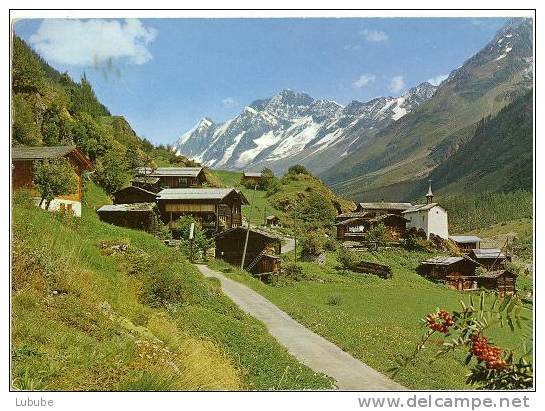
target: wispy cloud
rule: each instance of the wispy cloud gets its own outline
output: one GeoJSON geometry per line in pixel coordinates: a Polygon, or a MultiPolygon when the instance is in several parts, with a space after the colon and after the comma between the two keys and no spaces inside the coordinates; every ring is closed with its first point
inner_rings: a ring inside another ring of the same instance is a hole
{"type": "Polygon", "coordinates": [[[44,19],[36,31],[29,39],[32,46],[43,56],[48,60],[63,64],[75,66],[99,66],[106,63],[111,64],[112,60],[126,58],[130,63],[138,65],[144,64],[153,58],[147,46],[157,37],[157,30],[151,27],[145,27],[139,19],[128,19],[123,21],[99,19],[80,20],[74,19],[44,19]]]}
{"type": "Polygon", "coordinates": [[[404,77],[400,75],[401,76],[396,76],[392,77],[392,78],[389,85],[389,90],[393,93],[398,93],[404,89],[405,85],[404,77]]]}
{"type": "Polygon", "coordinates": [[[362,74],[357,80],[352,83],[353,87],[356,88],[360,88],[364,87],[373,82],[376,80],[376,76],[372,74],[362,74]]]}
{"type": "Polygon", "coordinates": [[[388,34],[382,31],[365,29],[365,30],[360,31],[360,34],[364,37],[366,41],[371,42],[383,42],[388,40],[389,38],[388,34]]]}
{"type": "Polygon", "coordinates": [[[231,108],[236,107],[239,105],[238,101],[231,97],[227,97],[221,100],[224,107],[231,108]]]}
{"type": "Polygon", "coordinates": [[[343,46],[344,51],[345,50],[352,51],[357,51],[362,49],[362,47],[361,45],[347,44],[343,46]]]}
{"type": "Polygon", "coordinates": [[[429,83],[435,86],[437,86],[442,83],[442,82],[448,78],[449,74],[440,74],[442,75],[438,75],[427,80],[429,83]]]}

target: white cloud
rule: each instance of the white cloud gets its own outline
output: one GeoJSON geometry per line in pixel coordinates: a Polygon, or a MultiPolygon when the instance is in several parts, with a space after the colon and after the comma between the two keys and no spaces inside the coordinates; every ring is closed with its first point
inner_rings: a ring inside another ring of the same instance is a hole
{"type": "Polygon", "coordinates": [[[393,93],[398,93],[404,89],[405,85],[405,84],[403,76],[393,76],[391,80],[389,86],[389,90],[393,93]]]}
{"type": "Polygon", "coordinates": [[[128,19],[123,21],[99,19],[80,20],[74,19],[44,19],[35,34],[30,37],[30,43],[39,53],[47,59],[62,64],[77,66],[97,66],[109,62],[114,59],[127,58],[132,64],[140,65],[146,63],[153,58],[147,47],[156,37],[158,31],[151,27],[146,27],[137,19],[128,19]]]}
{"type": "Polygon", "coordinates": [[[231,97],[227,97],[227,98],[222,99],[222,103],[225,107],[230,108],[238,106],[239,104],[235,99],[231,97]]]}
{"type": "Polygon", "coordinates": [[[370,30],[366,29],[359,32],[368,42],[383,42],[388,40],[389,36],[385,32],[376,30],[370,30]]]}
{"type": "Polygon", "coordinates": [[[352,84],[354,88],[360,88],[364,87],[373,82],[376,80],[376,76],[371,74],[362,74],[357,80],[352,83],[352,84]]]}
{"type": "Polygon", "coordinates": [[[427,80],[429,83],[435,86],[437,86],[447,79],[449,75],[447,74],[441,74],[427,80]]]}

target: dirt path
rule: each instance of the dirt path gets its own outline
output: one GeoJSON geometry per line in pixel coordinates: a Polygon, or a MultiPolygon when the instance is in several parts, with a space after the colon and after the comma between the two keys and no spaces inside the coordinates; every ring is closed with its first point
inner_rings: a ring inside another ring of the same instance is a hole
{"type": "Polygon", "coordinates": [[[343,351],[335,345],[301,325],[276,306],[259,294],[244,285],[225,277],[224,275],[203,265],[197,264],[197,267],[203,275],[219,279],[224,292],[229,297],[245,312],[264,322],[271,334],[293,355],[300,361],[315,371],[323,373],[335,379],[337,387],[342,390],[404,390],[405,388],[343,351]]]}

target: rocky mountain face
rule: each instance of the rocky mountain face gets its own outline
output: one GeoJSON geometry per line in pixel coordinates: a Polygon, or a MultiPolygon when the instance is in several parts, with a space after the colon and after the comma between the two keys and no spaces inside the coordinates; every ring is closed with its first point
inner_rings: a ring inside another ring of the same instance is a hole
{"type": "Polygon", "coordinates": [[[277,172],[284,172],[291,164],[299,163],[304,165],[314,172],[320,172],[331,166],[341,158],[349,154],[359,141],[373,135],[406,115],[432,96],[437,88],[428,83],[422,83],[399,97],[380,97],[364,103],[355,100],[344,107],[332,101],[312,99],[308,94],[285,90],[271,98],[255,101],[248,106],[236,117],[224,123],[217,124],[208,118],[204,118],[191,129],[182,135],[176,144],[178,152],[213,168],[259,170],[266,166],[277,172]]]}
{"type": "MultiPolygon", "coordinates": [[[[494,116],[502,109],[533,87],[533,34],[532,21],[528,19],[514,19],[504,26],[486,46],[457,69],[439,86],[432,97],[416,107],[409,113],[369,138],[361,139],[345,158],[321,174],[322,178],[338,192],[356,200],[374,200],[378,199],[409,200],[419,196],[425,187],[425,181],[439,167],[446,162],[471,140],[471,150],[481,150],[479,142],[483,135],[476,132],[481,121],[488,116],[494,116]]],[[[448,182],[449,190],[464,191],[470,188],[468,179],[465,184],[455,184],[445,173],[452,168],[441,167],[441,181],[448,182]]],[[[502,146],[499,140],[496,155],[505,158],[499,151],[504,151],[507,157],[514,155],[512,147],[502,146]]],[[[524,145],[525,152],[532,152],[532,144],[524,145]]],[[[486,144],[494,144],[495,138],[486,138],[486,144]]],[[[501,187],[493,184],[488,187],[493,190],[501,187]]],[[[481,167],[486,168],[490,165],[481,163],[481,167]]],[[[475,173],[472,178],[477,178],[480,173],[475,173]]],[[[472,187],[480,186],[473,181],[472,187]]],[[[491,157],[487,157],[491,161],[495,160],[491,157]]]]}

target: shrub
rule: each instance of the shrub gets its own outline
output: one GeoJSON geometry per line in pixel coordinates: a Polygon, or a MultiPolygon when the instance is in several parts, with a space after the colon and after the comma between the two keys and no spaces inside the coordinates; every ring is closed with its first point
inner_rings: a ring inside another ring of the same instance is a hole
{"type": "Polygon", "coordinates": [[[297,217],[310,227],[318,227],[331,226],[337,214],[337,211],[329,199],[321,193],[311,191],[302,201],[296,211],[297,217]]]}
{"type": "Polygon", "coordinates": [[[289,263],[284,266],[284,274],[287,278],[298,281],[302,278],[303,274],[303,272],[302,267],[295,263],[289,263]]]}
{"type": "Polygon", "coordinates": [[[51,160],[42,160],[35,163],[34,170],[34,176],[33,181],[39,191],[41,196],[40,205],[45,201],[45,208],[48,209],[52,200],[59,195],[74,193],[77,189],[77,177],[72,167],[66,158],[51,160]]]}
{"type": "Polygon", "coordinates": [[[327,297],[327,304],[330,305],[340,305],[342,302],[342,297],[341,295],[337,293],[332,293],[334,294],[329,294],[327,297]]]}
{"type": "Polygon", "coordinates": [[[171,270],[164,270],[158,268],[145,277],[141,296],[142,302],[152,307],[167,307],[173,305],[180,305],[184,300],[185,289],[183,279],[179,273],[174,272],[171,270]]]}
{"type": "Polygon", "coordinates": [[[289,168],[287,172],[288,175],[290,175],[305,174],[310,175],[310,173],[303,165],[297,164],[290,167],[289,168]]]}
{"type": "Polygon", "coordinates": [[[365,240],[369,242],[376,243],[377,246],[383,246],[387,245],[390,239],[385,226],[383,223],[379,223],[379,224],[371,226],[365,233],[365,240]]]}
{"type": "Polygon", "coordinates": [[[301,252],[303,256],[317,256],[324,252],[325,248],[326,238],[323,232],[319,231],[309,231],[302,237],[301,242],[301,246],[302,250],[301,252]]]}
{"type": "Polygon", "coordinates": [[[359,256],[355,253],[348,250],[343,246],[340,246],[338,254],[338,260],[344,270],[349,270],[356,266],[360,261],[359,256]]]}

